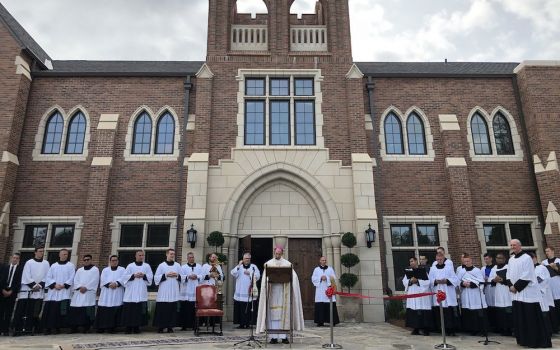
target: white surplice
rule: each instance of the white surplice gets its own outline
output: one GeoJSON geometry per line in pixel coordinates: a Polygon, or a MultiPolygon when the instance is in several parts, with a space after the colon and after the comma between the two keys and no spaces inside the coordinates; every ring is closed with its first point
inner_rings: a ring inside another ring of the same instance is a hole
{"type": "Polygon", "coordinates": [[[123,305],[124,288],[122,283],[122,279],[125,273],[125,268],[121,266],[116,266],[118,267],[114,270],[110,267],[104,268],[101,274],[100,281],[100,287],[101,291],[98,303],[98,306],[105,307],[117,307],[123,305]],[[117,288],[113,289],[108,286],[112,283],[117,283],[117,288]]]}
{"type": "Polygon", "coordinates": [[[158,290],[156,298],[156,302],[175,302],[179,301],[180,293],[181,271],[181,267],[179,263],[173,261],[171,265],[166,261],[160,264],[156,270],[154,277],[154,283],[158,286],[158,290]],[[175,272],[177,275],[177,277],[171,277],[165,276],[171,272],[175,272]]]}
{"type": "MultiPolygon", "coordinates": [[[[553,299],[556,300],[560,299],[560,274],[559,276],[555,276],[550,279],[549,283],[551,291],[552,291],[553,299]]],[[[542,265],[547,266],[550,264],[548,260],[549,259],[546,259],[542,261],[542,265]]],[[[560,258],[554,258],[554,263],[560,263],[560,258]]]]}
{"type": "MultiPolygon", "coordinates": [[[[501,308],[508,307],[512,307],[512,294],[509,289],[509,287],[505,284],[504,280],[503,283],[496,283],[494,290],[494,304],[493,306],[501,308]]],[[[492,269],[489,276],[489,281],[492,281],[497,275],[497,271],[508,270],[508,265],[506,264],[500,268],[496,264],[492,269]]]]}
{"type": "Polygon", "coordinates": [[[234,300],[244,302],[248,302],[249,298],[252,288],[252,280],[253,274],[256,281],[260,280],[260,272],[256,265],[250,264],[246,269],[243,265],[239,266],[239,265],[233,268],[230,273],[235,280],[235,285],[234,300]],[[249,275],[245,274],[245,271],[249,272],[249,275]]]}
{"type": "MultiPolygon", "coordinates": [[[[336,276],[335,272],[333,268],[329,266],[324,270],[319,266],[314,269],[311,279],[312,282],[315,287],[315,298],[314,300],[316,303],[321,302],[329,303],[329,299],[326,295],[327,288],[331,286],[331,277],[336,281],[336,276]],[[321,280],[322,275],[326,277],[326,280],[321,280]]],[[[332,300],[336,303],[336,298],[333,294],[332,300]]]]}
{"type": "Polygon", "coordinates": [[[24,268],[22,274],[21,287],[20,291],[18,295],[18,299],[27,299],[28,297],[32,299],[44,299],[44,289],[42,286],[39,290],[30,293],[33,285],[37,284],[46,283],[46,277],[50,267],[49,262],[45,260],[38,261],[34,259],[30,259],[25,263],[24,268]]]}
{"type": "Polygon", "coordinates": [[[483,272],[478,268],[473,266],[472,268],[466,267],[460,270],[456,278],[460,281],[461,289],[461,307],[464,309],[476,310],[487,307],[486,299],[482,291],[484,280],[483,272]],[[462,286],[463,282],[473,283],[476,287],[474,288],[462,286]]]}
{"type": "Polygon", "coordinates": [[[75,307],[80,307],[95,306],[96,302],[96,298],[97,290],[99,283],[99,271],[96,266],[92,266],[88,271],[83,267],[77,270],[74,277],[73,287],[72,287],[74,291],[72,297],[71,301],[70,306],[75,307]],[[86,292],[82,293],[79,291],[80,287],[86,287],[86,292]]]}
{"type": "Polygon", "coordinates": [[[67,300],[71,298],[72,287],[74,282],[75,268],[74,264],[68,261],[68,262],[61,264],[57,262],[50,266],[48,273],[47,273],[45,285],[48,290],[44,300],[47,301],[58,301],[67,300]],[[49,288],[54,284],[58,284],[65,285],[65,288],[58,290],[54,288],[49,288]]]}
{"type": "MultiPolygon", "coordinates": [[[[211,264],[206,263],[202,266],[201,271],[202,278],[199,284],[216,285],[217,282],[215,278],[211,277],[210,272],[212,268],[211,264]]],[[[220,277],[221,282],[222,281],[224,280],[224,276],[221,265],[216,263],[216,267],[220,277]]]]}
{"type": "MultiPolygon", "coordinates": [[[[430,279],[424,280],[419,279],[416,284],[409,285],[409,280],[405,274],[402,280],[403,285],[405,286],[405,290],[407,294],[414,294],[430,292],[431,291],[430,284],[430,279]]],[[[414,310],[432,310],[432,296],[424,296],[426,297],[412,298],[407,298],[406,304],[406,308],[414,310]]]]}
{"type": "MultiPolygon", "coordinates": [[[[446,299],[442,303],[442,307],[446,307],[450,306],[453,307],[458,305],[457,301],[457,297],[455,287],[459,285],[459,281],[453,270],[453,268],[446,265],[444,267],[438,268],[441,266],[437,265],[430,269],[429,276],[430,285],[433,292],[437,292],[441,290],[446,293],[446,299]],[[449,281],[452,285],[444,284],[440,284],[434,285],[435,280],[440,280],[445,279],[449,281]]],[[[439,305],[437,301],[437,295],[433,295],[433,305],[439,305]]]]}
{"type": "Polygon", "coordinates": [[[148,299],[148,294],[147,287],[152,284],[153,277],[153,273],[150,266],[146,263],[142,263],[141,265],[137,265],[136,262],[132,262],[127,267],[121,281],[125,288],[123,299],[123,302],[137,303],[142,302],[146,302],[148,299]],[[144,273],[144,278],[133,278],[133,275],[138,272],[144,273]]]}
{"type": "MultiPolygon", "coordinates": [[[[288,284],[276,283],[271,284],[269,293],[266,267],[292,267],[291,263],[285,259],[272,259],[267,262],[262,276],[262,280],[259,304],[256,333],[264,333],[268,327],[270,329],[290,329],[290,309],[289,305],[290,297],[290,291],[288,284]],[[267,299],[270,294],[270,299],[268,303],[269,310],[267,310],[267,299]],[[269,324],[266,324],[267,312],[268,316],[269,324]]],[[[295,271],[292,269],[292,286],[293,298],[292,305],[294,318],[293,322],[294,330],[304,330],[304,324],[301,294],[298,277],[295,271]]],[[[286,338],[285,334],[280,335],[273,335],[273,338],[286,338]]]]}
{"type": "Polygon", "coordinates": [[[180,296],[180,300],[185,301],[196,301],[196,288],[199,284],[199,281],[203,279],[202,272],[202,267],[199,263],[192,264],[194,265],[184,264],[181,268],[181,277],[180,296]],[[192,275],[197,275],[195,280],[188,277],[192,275]]]}
{"type": "Polygon", "coordinates": [[[550,283],[552,279],[548,270],[545,266],[541,265],[535,266],[535,271],[537,278],[537,280],[541,294],[542,299],[540,302],[541,310],[544,312],[548,312],[550,306],[555,307],[552,291],[550,287],[550,283]]]}
{"type": "Polygon", "coordinates": [[[510,280],[513,286],[519,280],[524,280],[529,282],[527,286],[521,291],[516,293],[512,293],[512,300],[529,303],[539,303],[541,300],[541,292],[539,288],[532,259],[526,252],[521,252],[521,253],[511,256],[508,263],[508,268],[506,276],[508,280],[510,280]]]}

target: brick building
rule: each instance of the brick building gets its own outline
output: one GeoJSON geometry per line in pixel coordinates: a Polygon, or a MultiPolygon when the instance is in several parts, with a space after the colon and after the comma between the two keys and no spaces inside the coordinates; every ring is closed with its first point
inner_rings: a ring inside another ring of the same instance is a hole
{"type": "MultiPolygon", "coordinates": [[[[341,274],[340,256],[348,251],[341,244],[341,232],[355,232],[359,242],[353,250],[362,261],[352,270],[361,277],[355,291],[374,296],[402,289],[398,278],[410,255],[423,255],[433,259],[436,246],[443,245],[456,263],[461,252],[470,252],[480,264],[482,253],[508,250],[508,239],[517,238],[542,258],[546,244],[560,249],[559,217],[556,207],[560,204],[560,176],[555,152],[560,150],[560,65],[559,61],[511,63],[405,63],[353,62],[351,53],[348,0],[318,0],[314,14],[290,15],[291,0],[265,1],[269,13],[255,15],[237,13],[235,0],[209,0],[207,55],[205,62],[53,61],[0,4],[0,209],[0,256],[4,262],[14,250],[30,256],[36,243],[44,243],[51,262],[60,248],[69,248],[73,261],[90,252],[98,264],[105,267],[109,254],[118,254],[125,264],[137,248],[145,248],[150,265],[161,263],[166,247],[175,247],[180,261],[192,250],[199,260],[211,249],[205,239],[212,230],[224,232],[225,242],[221,249],[232,267],[243,249],[249,249],[258,263],[270,258],[273,245],[283,245],[300,276],[306,317],[311,315],[313,296],[309,275],[322,253],[341,274]],[[191,225],[199,232],[193,248],[185,235],[191,225]],[[378,232],[369,249],[364,231],[370,226],[378,232]]],[[[363,301],[357,317],[367,321],[384,320],[383,302],[373,299],[363,301]]],[[[231,312],[232,283],[227,283],[226,309],[231,312]]],[[[341,305],[343,317],[356,317],[349,305],[341,305]]]]}

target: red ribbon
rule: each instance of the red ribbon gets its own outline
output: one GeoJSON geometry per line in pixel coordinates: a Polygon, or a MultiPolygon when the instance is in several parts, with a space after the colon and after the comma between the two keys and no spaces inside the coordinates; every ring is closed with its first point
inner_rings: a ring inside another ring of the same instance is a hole
{"type": "Polygon", "coordinates": [[[402,300],[410,298],[416,298],[428,296],[436,295],[437,302],[440,303],[446,299],[446,294],[442,291],[438,291],[437,293],[431,292],[411,294],[382,297],[368,296],[354,293],[338,292],[332,286],[327,288],[326,292],[326,296],[330,298],[335,295],[338,295],[344,297],[350,297],[367,299],[372,298],[380,298],[386,300],[402,300]]]}

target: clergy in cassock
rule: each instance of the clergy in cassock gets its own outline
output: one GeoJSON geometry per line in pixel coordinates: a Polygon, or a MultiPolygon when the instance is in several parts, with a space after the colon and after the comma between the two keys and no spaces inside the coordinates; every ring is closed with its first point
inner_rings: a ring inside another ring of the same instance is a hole
{"type": "MultiPolygon", "coordinates": [[[[453,269],[453,264],[452,260],[445,257],[445,248],[441,247],[436,248],[436,255],[441,253],[444,257],[443,259],[445,266],[450,267],[452,271],[453,269]]],[[[438,264],[437,260],[434,260],[431,266],[433,268],[438,264]]]]}
{"type": "MultiPolygon", "coordinates": [[[[432,296],[428,295],[423,297],[415,298],[407,298],[406,303],[406,321],[405,326],[413,328],[412,335],[418,335],[421,328],[423,331],[423,335],[428,336],[430,331],[434,326],[433,322],[432,301],[432,296]]],[[[409,259],[410,268],[405,269],[405,274],[402,281],[407,294],[413,294],[426,293],[431,291],[430,286],[430,281],[425,269],[418,266],[418,262],[415,256],[409,259]]]]}
{"type": "Polygon", "coordinates": [[[75,268],[74,264],[68,261],[69,252],[66,248],[59,251],[59,261],[51,265],[47,274],[46,279],[47,294],[45,298],[45,302],[42,315],[42,322],[45,335],[51,334],[51,330],[54,329],[55,333],[59,333],[60,329],[67,327],[67,315],[69,307],[72,289],[71,288],[74,282],[75,268]]]}
{"type": "Polygon", "coordinates": [[[217,254],[213,253],[208,256],[208,262],[202,266],[201,271],[202,279],[201,284],[215,285],[219,284],[224,280],[224,276],[221,265],[219,263],[217,254]]]}
{"type": "Polygon", "coordinates": [[[496,253],[496,264],[492,269],[489,278],[492,288],[494,288],[494,309],[493,316],[490,320],[492,329],[504,336],[511,336],[513,324],[512,319],[512,297],[506,277],[508,266],[506,263],[506,257],[504,253],[496,253]]]}
{"type": "Polygon", "coordinates": [[[522,250],[521,242],[517,239],[514,239],[509,242],[514,255],[509,259],[508,268],[506,276],[511,284],[510,290],[513,295],[512,316],[514,324],[514,331],[518,345],[534,348],[551,348],[551,336],[547,331],[545,321],[540,306],[541,293],[539,287],[532,259],[527,253],[522,250]]]}
{"type": "MultiPolygon", "coordinates": [[[[445,256],[441,253],[436,254],[436,265],[430,269],[429,278],[431,287],[433,292],[443,291],[446,295],[446,299],[442,303],[445,325],[447,334],[454,335],[456,330],[460,327],[460,318],[459,320],[457,297],[455,288],[459,285],[459,281],[453,270],[453,267],[445,264],[445,256]]],[[[433,297],[433,311],[436,316],[436,328],[440,330],[441,326],[439,307],[436,294],[433,297]]]]}
{"type": "Polygon", "coordinates": [[[155,283],[158,288],[155,311],[153,321],[153,326],[158,328],[158,333],[162,333],[165,328],[168,333],[173,333],[173,329],[177,324],[177,314],[179,306],[180,287],[181,279],[181,265],[175,261],[175,249],[169,248],[166,253],[166,260],[159,265],[154,276],[155,283]]]}
{"type": "Polygon", "coordinates": [[[238,328],[248,328],[252,322],[254,324],[255,318],[253,314],[254,308],[252,304],[254,301],[252,292],[253,278],[256,283],[260,278],[260,272],[256,265],[251,264],[251,253],[245,253],[242,260],[230,272],[235,281],[234,304],[234,324],[239,324],[238,328]]]}
{"type": "Polygon", "coordinates": [[[556,318],[552,320],[553,333],[557,333],[559,328],[560,322],[560,258],[555,257],[555,251],[553,247],[545,247],[545,252],[547,259],[543,260],[542,263],[549,271],[551,276],[551,279],[549,283],[552,293],[554,301],[554,310],[551,310],[551,317],[553,313],[556,318]]]}
{"type": "Polygon", "coordinates": [[[88,333],[91,326],[95,318],[96,295],[99,283],[99,271],[97,267],[92,264],[92,256],[88,254],[83,257],[83,266],[76,271],[73,284],[73,293],[68,314],[68,323],[73,333],[77,332],[78,327],[83,327],[84,333],[88,333]]]}
{"type": "Polygon", "coordinates": [[[122,320],[121,324],[125,327],[125,334],[136,333],[140,333],[140,327],[147,324],[148,316],[147,308],[148,292],[147,288],[152,284],[153,278],[153,273],[150,265],[144,262],[145,253],[142,249],[135,252],[135,261],[129,264],[126,269],[121,281],[125,288],[123,299],[122,320]]]}
{"type": "Polygon", "coordinates": [[[120,321],[123,301],[124,291],[122,280],[125,273],[125,268],[119,265],[119,260],[117,255],[111,255],[109,259],[109,266],[103,269],[100,278],[100,284],[101,292],[99,298],[96,319],[96,326],[98,333],[104,333],[106,330],[110,333],[114,333],[115,329],[120,325],[120,321]]]}
{"type": "MultiPolygon", "coordinates": [[[[314,321],[319,328],[325,324],[323,323],[330,323],[330,303],[326,293],[327,288],[336,283],[336,275],[334,269],[327,265],[327,259],[323,255],[320,259],[319,264],[314,270],[311,279],[312,282],[315,287],[315,300],[314,321]]],[[[340,323],[336,305],[336,299],[334,295],[332,296],[333,302],[333,326],[340,323]]]]}
{"type": "Polygon", "coordinates": [[[486,334],[488,325],[487,322],[487,316],[485,310],[487,306],[485,297],[482,292],[484,284],[484,276],[482,271],[473,265],[471,256],[465,253],[463,260],[465,267],[459,273],[457,277],[460,282],[461,298],[461,327],[463,331],[468,332],[473,336],[479,333],[486,334]]]}
{"type": "MultiPolygon", "coordinates": [[[[549,287],[549,284],[551,277],[550,273],[546,267],[538,263],[536,255],[532,252],[528,252],[529,256],[532,258],[535,268],[535,273],[537,277],[538,286],[541,292],[541,299],[539,303],[542,312],[545,320],[545,324],[550,335],[552,336],[553,330],[552,331],[551,313],[554,309],[554,300],[552,296],[552,292],[549,287]]],[[[554,313],[554,317],[556,316],[554,313]]]]}
{"type": "MultiPolygon", "coordinates": [[[[294,315],[293,324],[293,330],[304,330],[304,324],[303,313],[299,280],[296,273],[292,268],[292,290],[290,290],[288,283],[272,283],[269,285],[267,278],[267,267],[292,267],[291,263],[282,257],[283,251],[283,247],[276,247],[274,251],[274,258],[266,262],[262,278],[257,321],[257,333],[263,333],[268,329],[290,329],[290,325],[292,324],[291,315],[294,315]],[[290,306],[291,293],[294,296],[290,306]]],[[[282,343],[286,344],[290,343],[286,334],[272,334],[270,342],[274,344],[278,343],[278,339],[282,339],[282,343]]]]}
{"type": "Polygon", "coordinates": [[[47,260],[43,260],[44,252],[44,247],[36,247],[34,251],[34,258],[27,261],[24,266],[21,281],[21,286],[14,314],[13,322],[14,332],[15,336],[25,333],[39,332],[39,315],[43,301],[46,277],[50,266],[47,260]]]}
{"type": "Polygon", "coordinates": [[[194,253],[190,252],[187,255],[187,263],[182,266],[181,271],[180,302],[180,312],[178,318],[178,322],[182,330],[186,330],[188,328],[194,328],[196,292],[196,286],[198,286],[199,282],[202,278],[201,272],[202,272],[201,265],[195,262],[195,258],[194,253]]]}

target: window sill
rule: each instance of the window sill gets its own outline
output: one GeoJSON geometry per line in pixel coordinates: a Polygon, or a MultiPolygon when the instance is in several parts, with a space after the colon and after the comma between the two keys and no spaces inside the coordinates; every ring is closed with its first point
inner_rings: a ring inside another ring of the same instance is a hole
{"type": "Polygon", "coordinates": [[[36,155],[33,155],[33,161],[86,161],[87,157],[87,154],[79,154],[74,155],[66,154],[62,155],[60,154],[51,154],[53,155],[45,154],[40,154],[36,155]]]}
{"type": "Polygon", "coordinates": [[[385,161],[392,161],[413,162],[419,162],[430,161],[430,162],[435,160],[435,156],[431,155],[382,155],[382,160],[385,161]]]}
{"type": "Polygon", "coordinates": [[[477,162],[512,162],[523,161],[523,156],[521,155],[481,155],[479,156],[475,155],[471,155],[471,160],[477,162]]]}

